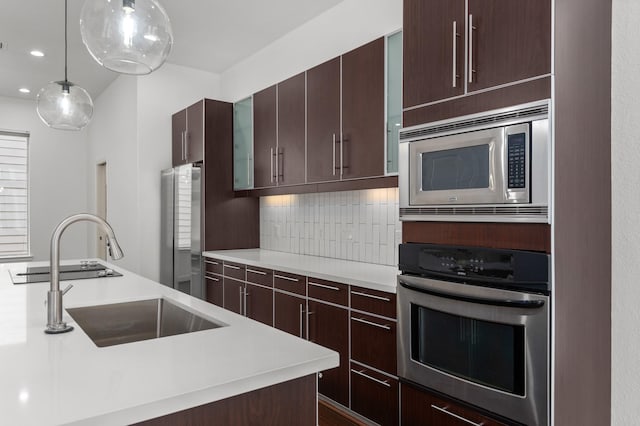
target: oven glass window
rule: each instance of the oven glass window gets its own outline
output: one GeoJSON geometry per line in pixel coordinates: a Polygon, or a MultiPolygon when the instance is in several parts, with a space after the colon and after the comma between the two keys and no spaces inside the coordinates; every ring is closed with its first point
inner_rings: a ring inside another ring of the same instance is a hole
{"type": "Polygon", "coordinates": [[[412,304],[412,338],[411,347],[413,359],[423,364],[473,382],[518,395],[524,395],[525,364],[524,359],[524,326],[504,324],[473,319],[441,312],[412,304]]]}
{"type": "Polygon", "coordinates": [[[489,158],[489,144],[475,146],[431,152],[425,152],[421,154],[422,166],[422,191],[489,188],[490,165],[489,158]]]}

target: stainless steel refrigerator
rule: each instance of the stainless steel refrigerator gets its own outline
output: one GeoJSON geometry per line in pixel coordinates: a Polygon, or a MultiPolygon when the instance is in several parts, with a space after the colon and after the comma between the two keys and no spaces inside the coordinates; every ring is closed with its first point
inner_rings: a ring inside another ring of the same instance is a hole
{"type": "Polygon", "coordinates": [[[202,189],[201,170],[199,165],[185,165],[162,171],[161,178],[161,239],[160,282],[175,289],[199,298],[204,298],[201,255],[202,249],[201,241],[202,189]]]}

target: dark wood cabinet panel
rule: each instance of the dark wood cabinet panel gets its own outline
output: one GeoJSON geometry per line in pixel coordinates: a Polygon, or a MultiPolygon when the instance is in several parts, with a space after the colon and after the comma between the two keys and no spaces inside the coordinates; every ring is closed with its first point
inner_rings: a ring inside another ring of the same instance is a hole
{"type": "Polygon", "coordinates": [[[451,400],[441,398],[429,392],[417,388],[402,382],[401,387],[401,424],[406,425],[462,426],[467,426],[471,424],[480,424],[484,426],[504,426],[506,424],[480,413],[467,406],[461,405],[451,400]]]}
{"type": "Polygon", "coordinates": [[[317,412],[316,381],[316,374],[307,376],[253,391],[236,396],[138,423],[138,425],[153,426],[198,425],[270,426],[291,425],[310,426],[316,424],[317,412]]]}
{"type": "Polygon", "coordinates": [[[261,322],[270,326],[273,326],[273,290],[269,288],[253,285],[247,283],[245,288],[246,294],[245,299],[246,303],[244,307],[244,314],[248,317],[261,322]]]}
{"type": "Polygon", "coordinates": [[[185,109],[172,115],[172,165],[177,166],[185,163],[185,136],[187,127],[187,110],[185,109]]]}
{"type": "Polygon", "coordinates": [[[224,303],[223,307],[228,310],[232,311],[239,314],[243,314],[243,310],[244,290],[245,285],[244,282],[236,280],[232,278],[224,277],[224,303]]]}
{"type": "Polygon", "coordinates": [[[223,277],[208,273],[205,276],[205,297],[208,302],[216,305],[222,307],[224,306],[224,296],[223,277]]]}
{"type": "Polygon", "coordinates": [[[397,370],[396,362],[397,358],[396,349],[396,322],[354,312],[352,312],[350,321],[351,331],[351,359],[371,366],[391,374],[395,375],[397,370]]]}
{"type": "Polygon", "coordinates": [[[273,271],[269,269],[248,265],[246,267],[246,281],[249,283],[259,284],[264,286],[273,287],[273,271]]]}
{"type": "Polygon", "coordinates": [[[539,251],[549,253],[551,249],[551,227],[547,224],[482,223],[434,222],[403,222],[402,235],[403,243],[409,243],[413,242],[469,246],[481,246],[495,248],[539,251]]]}
{"type": "Polygon", "coordinates": [[[203,161],[204,157],[204,99],[192,105],[187,108],[187,124],[185,145],[186,157],[186,163],[193,163],[203,161]]]}
{"type": "Polygon", "coordinates": [[[461,0],[404,0],[403,17],[403,104],[404,108],[464,94],[465,46],[466,31],[465,26],[465,3],[461,0]],[[456,77],[454,82],[454,72],[456,77]]]}
{"type": "Polygon", "coordinates": [[[242,198],[236,198],[233,189],[233,109],[230,103],[205,99],[205,157],[203,165],[204,199],[203,225],[204,233],[204,250],[242,249],[259,247],[259,199],[246,197],[242,198]]]}
{"type": "Polygon", "coordinates": [[[469,92],[551,73],[551,0],[522,0],[515,2],[508,0],[468,0],[469,19],[473,27],[469,49],[469,66],[471,74],[468,85],[469,92]]]}
{"type": "Polygon", "coordinates": [[[224,261],[223,264],[224,276],[234,278],[238,280],[245,280],[245,270],[246,266],[243,264],[228,261],[224,261]]]}
{"type": "Polygon", "coordinates": [[[315,67],[307,71],[307,156],[309,160],[307,164],[307,182],[317,182],[335,180],[340,178],[338,169],[339,163],[337,156],[338,145],[340,138],[341,121],[340,112],[340,89],[341,75],[340,58],[338,57],[315,67]]]}
{"type": "Polygon", "coordinates": [[[276,159],[277,139],[277,109],[276,111],[277,89],[275,85],[256,93],[253,97],[254,129],[254,185],[256,188],[274,186],[276,183],[276,167],[275,163],[276,159]]]}
{"type": "Polygon", "coordinates": [[[385,47],[383,37],[342,55],[342,136],[339,147],[340,151],[341,178],[348,179],[378,176],[384,175],[385,141],[385,122],[384,118],[385,110],[384,104],[385,100],[385,47]]]}
{"type": "Polygon", "coordinates": [[[351,289],[351,305],[352,309],[369,312],[374,314],[396,319],[396,296],[395,294],[352,286],[351,289]]]}
{"type": "Polygon", "coordinates": [[[349,286],[344,284],[334,282],[310,277],[307,278],[308,291],[308,297],[337,304],[344,306],[348,306],[349,302],[349,286]]]}
{"type": "Polygon", "coordinates": [[[216,274],[223,275],[223,262],[222,260],[205,257],[204,259],[205,271],[206,272],[214,273],[216,274]]]}
{"type": "Polygon", "coordinates": [[[306,296],[306,277],[296,274],[279,271],[273,271],[274,283],[274,287],[282,290],[306,296]]]}
{"type": "Polygon", "coordinates": [[[274,327],[281,330],[302,338],[306,338],[306,302],[304,298],[298,297],[276,291],[274,293],[274,327]]]}
{"type": "Polygon", "coordinates": [[[349,321],[348,310],[341,308],[310,300],[308,304],[308,339],[313,342],[336,351],[340,354],[340,363],[339,367],[324,371],[318,382],[319,392],[329,398],[345,406],[349,406],[349,321]]]}
{"type": "MultiPolygon", "coordinates": [[[[358,364],[351,363],[351,409],[356,412],[377,423],[386,426],[399,425],[399,384],[397,379],[386,376],[358,364]]],[[[421,424],[432,425],[432,423],[405,423],[405,425],[419,425],[421,424]]]]}
{"type": "Polygon", "coordinates": [[[278,110],[277,117],[278,122],[276,163],[277,167],[277,185],[292,185],[305,183],[305,158],[306,154],[305,145],[305,114],[305,73],[301,73],[278,84],[277,89],[277,106],[278,110]]]}

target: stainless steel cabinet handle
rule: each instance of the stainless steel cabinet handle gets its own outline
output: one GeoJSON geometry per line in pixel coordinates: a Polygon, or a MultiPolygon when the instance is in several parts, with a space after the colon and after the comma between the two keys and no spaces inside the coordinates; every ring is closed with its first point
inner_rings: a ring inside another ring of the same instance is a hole
{"type": "Polygon", "coordinates": [[[474,422],[463,417],[453,413],[449,411],[444,407],[440,407],[433,404],[431,404],[431,408],[435,409],[441,412],[457,419],[471,425],[476,426],[483,426],[485,422],[478,423],[474,422]]]}
{"type": "Polygon", "coordinates": [[[182,131],[181,134],[181,153],[182,151],[181,158],[183,160],[187,159],[186,158],[185,151],[186,153],[186,131],[182,131]]]}
{"type": "Polygon", "coordinates": [[[391,301],[391,299],[384,297],[373,295],[361,292],[356,291],[352,291],[351,293],[357,295],[367,297],[378,300],[389,302],[391,301]]]}
{"type": "Polygon", "coordinates": [[[242,287],[239,287],[239,307],[240,315],[244,315],[243,312],[243,291],[242,287]]]}
{"type": "Polygon", "coordinates": [[[365,319],[355,317],[351,317],[352,320],[362,323],[372,326],[387,330],[388,331],[392,328],[388,325],[384,325],[365,320],[365,319]]]}
{"type": "Polygon", "coordinates": [[[471,13],[469,16],[469,71],[468,82],[473,84],[473,74],[476,72],[473,67],[473,31],[477,28],[473,26],[473,16],[471,13]]]}
{"type": "Polygon", "coordinates": [[[294,282],[299,282],[299,279],[280,275],[278,274],[274,274],[274,278],[278,278],[294,282]]]}
{"type": "Polygon", "coordinates": [[[344,177],[343,176],[343,169],[344,167],[343,156],[344,136],[342,132],[340,134],[340,178],[344,177]]]}
{"type": "Polygon", "coordinates": [[[247,268],[246,271],[249,272],[261,275],[267,275],[267,273],[262,271],[255,270],[253,269],[247,268]]]}
{"type": "Polygon", "coordinates": [[[244,291],[244,315],[247,316],[248,316],[248,306],[247,299],[250,295],[247,288],[245,288],[244,291]]]}
{"type": "Polygon", "coordinates": [[[340,291],[340,288],[333,286],[326,285],[313,282],[309,281],[308,283],[309,285],[318,287],[335,291],[340,291]]]}
{"type": "Polygon", "coordinates": [[[273,148],[270,148],[270,180],[272,184],[274,180],[274,173],[273,158],[274,154],[273,152],[273,148]]]}
{"type": "Polygon", "coordinates": [[[299,318],[300,332],[299,337],[302,338],[303,338],[303,316],[304,310],[302,302],[300,305],[300,313],[299,318]]]}
{"type": "Polygon", "coordinates": [[[209,260],[205,260],[205,264],[206,263],[214,265],[218,265],[219,263],[215,261],[209,260]]]}
{"type": "Polygon", "coordinates": [[[205,275],[205,278],[208,279],[212,280],[213,281],[218,282],[220,281],[219,278],[208,275],[205,275]]]}
{"type": "Polygon", "coordinates": [[[232,265],[224,264],[223,266],[226,268],[234,269],[237,270],[241,269],[240,267],[232,265]]]}
{"type": "Polygon", "coordinates": [[[457,80],[457,39],[458,35],[457,30],[457,22],[453,21],[452,49],[452,87],[456,88],[457,80]]]}
{"type": "Polygon", "coordinates": [[[351,369],[351,373],[352,372],[366,378],[379,384],[383,385],[387,387],[391,387],[391,386],[388,382],[388,380],[383,381],[370,376],[364,373],[367,370],[360,370],[360,371],[353,369],[351,369]]]}
{"type": "Polygon", "coordinates": [[[279,179],[279,166],[278,161],[279,153],[277,149],[277,147],[275,151],[274,150],[275,156],[275,174],[274,179],[275,177],[275,182],[278,183],[279,179]]]}
{"type": "Polygon", "coordinates": [[[332,173],[334,177],[336,174],[336,135],[334,132],[332,135],[333,159],[333,168],[332,173]]]}

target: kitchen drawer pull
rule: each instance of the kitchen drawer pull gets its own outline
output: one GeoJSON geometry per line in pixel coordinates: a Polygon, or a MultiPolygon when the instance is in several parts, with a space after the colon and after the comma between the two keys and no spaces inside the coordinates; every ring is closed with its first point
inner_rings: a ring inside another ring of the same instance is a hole
{"type": "Polygon", "coordinates": [[[446,408],[437,406],[433,404],[431,404],[431,408],[435,409],[441,412],[457,419],[468,424],[475,426],[483,426],[484,422],[478,423],[474,422],[456,414],[449,411],[446,408]]]}
{"type": "Polygon", "coordinates": [[[295,278],[288,277],[277,274],[274,274],[274,277],[294,282],[299,282],[299,279],[295,278]]]}
{"type": "Polygon", "coordinates": [[[214,277],[209,275],[205,275],[205,278],[208,279],[212,280],[213,281],[218,282],[220,281],[219,278],[214,277]]]}
{"type": "Polygon", "coordinates": [[[232,265],[224,264],[223,266],[226,268],[228,268],[236,270],[242,269],[240,267],[232,265]]]}
{"type": "Polygon", "coordinates": [[[253,269],[247,268],[246,271],[249,272],[261,275],[267,275],[267,273],[262,271],[255,270],[253,269]]]}
{"type": "Polygon", "coordinates": [[[219,263],[215,261],[207,260],[205,260],[205,263],[215,265],[219,265],[219,263]]]}
{"type": "Polygon", "coordinates": [[[364,373],[365,370],[358,371],[358,370],[351,369],[351,373],[352,372],[368,379],[377,383],[385,386],[390,388],[391,386],[388,382],[388,380],[383,381],[370,376],[364,373]]]}
{"type": "Polygon", "coordinates": [[[338,287],[321,284],[309,281],[308,284],[314,286],[318,287],[335,291],[340,291],[340,288],[338,287]]]}
{"type": "Polygon", "coordinates": [[[387,325],[378,324],[367,320],[355,317],[351,317],[352,320],[369,325],[384,329],[389,331],[390,329],[391,331],[391,327],[387,325]]]}
{"type": "Polygon", "coordinates": [[[377,300],[381,300],[386,302],[390,302],[392,300],[391,299],[384,297],[373,295],[361,292],[356,291],[352,291],[351,293],[357,295],[372,298],[377,300]]]}

